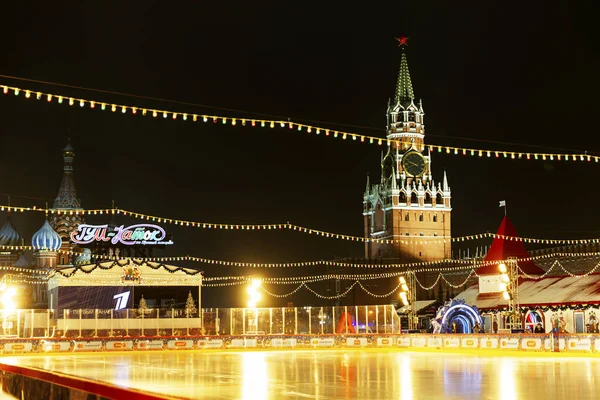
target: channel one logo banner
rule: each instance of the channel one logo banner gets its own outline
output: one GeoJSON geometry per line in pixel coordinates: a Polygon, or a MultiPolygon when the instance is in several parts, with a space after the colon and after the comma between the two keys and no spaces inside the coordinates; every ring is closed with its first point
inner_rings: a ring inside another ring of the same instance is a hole
{"type": "Polygon", "coordinates": [[[111,309],[116,310],[120,309],[133,308],[133,287],[109,286],[88,287],[82,286],[68,286],[66,287],[60,287],[58,291],[58,312],[61,313],[66,309],[72,310],[83,309],[111,309]]]}

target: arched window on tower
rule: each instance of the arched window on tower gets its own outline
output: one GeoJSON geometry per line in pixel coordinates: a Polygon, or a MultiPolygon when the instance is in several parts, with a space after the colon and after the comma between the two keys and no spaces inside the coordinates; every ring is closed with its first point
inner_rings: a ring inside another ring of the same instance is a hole
{"type": "Polygon", "coordinates": [[[405,221],[409,221],[409,214],[407,211],[404,218],[405,221]]]}
{"type": "Polygon", "coordinates": [[[433,222],[437,222],[437,214],[434,214],[433,217],[433,222]]]}
{"type": "Polygon", "coordinates": [[[432,203],[432,197],[430,193],[426,193],[425,196],[425,201],[424,199],[425,204],[427,204],[431,205],[432,203]]]}
{"type": "Polygon", "coordinates": [[[423,222],[424,218],[423,214],[421,213],[419,216],[419,222],[423,222]]]}
{"type": "Polygon", "coordinates": [[[374,231],[377,232],[382,231],[384,227],[383,225],[384,223],[384,216],[381,202],[378,202],[376,208],[374,222],[374,231]]]}
{"type": "Polygon", "coordinates": [[[418,205],[418,200],[417,195],[414,191],[411,195],[411,205],[418,205]]]}
{"type": "Polygon", "coordinates": [[[436,198],[436,205],[443,205],[443,201],[441,193],[437,193],[436,198]]]}
{"type": "Polygon", "coordinates": [[[413,112],[409,112],[408,117],[408,121],[413,122],[415,122],[415,113],[413,112]]]}
{"type": "Polygon", "coordinates": [[[402,203],[406,203],[407,200],[406,195],[403,191],[401,191],[399,197],[399,202],[402,203]]]}

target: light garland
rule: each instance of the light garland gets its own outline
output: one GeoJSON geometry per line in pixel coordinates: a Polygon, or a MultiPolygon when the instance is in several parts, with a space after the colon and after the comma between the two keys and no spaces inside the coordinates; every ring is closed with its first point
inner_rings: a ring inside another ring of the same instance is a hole
{"type": "Polygon", "coordinates": [[[351,285],[343,292],[336,295],[328,296],[322,295],[317,292],[311,288],[305,283],[302,284],[306,289],[312,293],[317,297],[321,299],[329,300],[336,299],[343,297],[344,297],[358,284],[358,280],[351,285]]]}
{"type": "Polygon", "coordinates": [[[385,294],[376,294],[371,292],[359,281],[356,282],[364,292],[373,297],[378,298],[385,298],[390,296],[396,292],[401,286],[402,284],[400,283],[393,289],[389,292],[385,294]]]}
{"type": "MultiPolygon", "coordinates": [[[[600,244],[600,238],[582,239],[548,239],[520,237],[496,234],[488,232],[449,238],[431,237],[411,237],[400,239],[386,239],[368,238],[325,231],[288,223],[262,224],[239,224],[213,223],[193,221],[169,218],[146,214],[117,208],[105,209],[76,210],[48,209],[34,207],[17,207],[5,205],[0,205],[0,211],[17,212],[35,211],[61,215],[112,215],[116,214],[159,223],[166,223],[178,226],[194,227],[203,229],[238,230],[252,231],[257,230],[290,230],[322,237],[367,243],[400,244],[431,244],[452,243],[491,238],[528,243],[543,244],[573,245],[578,244],[600,244]]],[[[0,246],[0,249],[14,250],[23,249],[32,249],[32,246],[0,246]]]]}
{"type": "MultiPolygon", "coordinates": [[[[380,146],[384,144],[390,145],[399,141],[378,137],[360,134],[353,132],[341,131],[289,121],[277,120],[244,118],[192,113],[140,107],[60,95],[53,93],[30,90],[12,86],[1,85],[3,93],[7,95],[11,93],[18,97],[22,92],[27,100],[35,97],[38,101],[44,99],[48,102],[55,100],[60,104],[68,105],[72,107],[77,105],[81,108],[86,107],[102,111],[109,110],[114,113],[148,116],[155,118],[196,122],[229,124],[233,126],[239,125],[256,127],[256,126],[273,128],[277,127],[306,132],[333,138],[349,139],[363,143],[375,144],[380,146]]],[[[423,145],[422,150],[428,147],[430,151],[448,154],[488,158],[520,159],[550,161],[573,161],[600,162],[600,156],[583,154],[517,152],[502,150],[480,149],[436,145],[423,145]]]]}

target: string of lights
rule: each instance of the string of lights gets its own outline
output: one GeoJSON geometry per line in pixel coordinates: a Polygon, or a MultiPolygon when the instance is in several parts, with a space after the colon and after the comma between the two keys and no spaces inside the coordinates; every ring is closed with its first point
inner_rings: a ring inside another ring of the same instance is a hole
{"type": "Polygon", "coordinates": [[[464,280],[464,281],[458,284],[454,284],[449,281],[445,276],[444,274],[440,273],[440,276],[443,281],[448,285],[453,288],[457,289],[463,287],[473,275],[477,276],[475,270],[472,270],[464,280]]]}
{"type": "Polygon", "coordinates": [[[329,300],[336,299],[343,297],[344,297],[358,284],[358,280],[351,285],[343,292],[335,295],[328,296],[319,294],[319,293],[314,290],[305,283],[303,283],[303,286],[317,297],[321,299],[329,300]]]}
{"type": "Polygon", "coordinates": [[[260,286],[260,289],[269,295],[276,298],[283,298],[288,297],[294,294],[300,290],[304,285],[304,283],[301,283],[301,284],[290,292],[285,294],[277,294],[273,293],[268,290],[263,286],[260,286]]]}
{"type": "MultiPolygon", "coordinates": [[[[59,104],[64,104],[72,107],[78,105],[79,107],[124,114],[147,116],[157,118],[195,122],[206,122],[256,127],[256,126],[273,128],[278,127],[327,137],[348,139],[362,143],[375,144],[380,146],[384,144],[390,145],[396,141],[388,139],[345,131],[331,129],[289,121],[269,119],[256,119],[192,113],[126,105],[67,96],[46,92],[36,91],[13,86],[1,85],[4,94],[13,94],[17,96],[22,94],[27,99],[45,100],[49,103],[55,101],[59,104]]],[[[440,153],[487,158],[497,158],[554,161],[573,161],[600,162],[600,156],[584,154],[521,152],[502,150],[480,149],[429,144],[431,145],[423,145],[422,151],[428,146],[429,151],[436,151],[440,153]]]]}
{"type": "MultiPolygon", "coordinates": [[[[46,209],[34,207],[18,207],[6,205],[0,205],[0,211],[15,212],[38,211],[52,214],[79,215],[109,215],[116,214],[159,223],[166,223],[179,226],[194,227],[205,229],[234,230],[245,230],[249,231],[260,230],[290,230],[317,236],[365,243],[402,244],[436,244],[452,242],[453,243],[490,238],[528,243],[560,245],[599,244],[600,238],[580,239],[551,239],[520,237],[501,235],[489,232],[455,237],[426,237],[422,236],[408,237],[401,239],[387,239],[369,238],[324,231],[288,223],[264,224],[233,224],[200,222],[162,217],[136,212],[115,208],[107,209],[73,210],[46,209]]],[[[33,246],[1,246],[2,249],[11,250],[31,250],[33,246]]]]}
{"type": "Polygon", "coordinates": [[[398,285],[393,289],[389,292],[385,294],[376,294],[371,292],[363,285],[361,281],[356,281],[356,282],[364,292],[373,297],[378,298],[384,298],[388,297],[397,292],[400,287],[401,287],[402,283],[398,283],[398,285]]]}
{"type": "Polygon", "coordinates": [[[416,275],[415,276],[414,278],[416,283],[424,290],[426,290],[428,291],[433,289],[439,282],[441,278],[441,274],[442,273],[438,274],[436,279],[432,285],[430,286],[424,286],[420,281],[416,275]]]}

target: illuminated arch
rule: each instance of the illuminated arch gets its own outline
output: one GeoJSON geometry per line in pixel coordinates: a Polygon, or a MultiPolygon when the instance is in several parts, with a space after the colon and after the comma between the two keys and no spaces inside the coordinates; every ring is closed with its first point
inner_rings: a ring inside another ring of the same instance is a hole
{"type": "Polygon", "coordinates": [[[465,304],[464,301],[458,300],[454,300],[450,303],[446,303],[442,308],[438,314],[442,316],[441,320],[442,332],[451,332],[450,324],[454,322],[461,325],[461,329],[462,333],[471,333],[476,322],[482,327],[483,320],[476,307],[465,304]]]}

